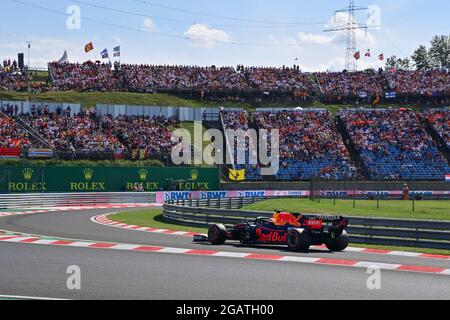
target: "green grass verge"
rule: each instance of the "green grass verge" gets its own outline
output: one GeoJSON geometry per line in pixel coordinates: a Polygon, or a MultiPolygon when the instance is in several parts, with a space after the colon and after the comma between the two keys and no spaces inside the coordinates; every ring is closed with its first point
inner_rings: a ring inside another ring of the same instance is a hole
{"type": "Polygon", "coordinates": [[[380,201],[380,208],[377,210],[377,201],[363,200],[356,201],[356,208],[353,208],[353,200],[336,200],[336,205],[334,205],[334,201],[329,199],[322,199],[319,203],[310,201],[309,199],[278,199],[259,202],[246,206],[244,210],[266,211],[271,212],[277,209],[296,212],[302,212],[308,214],[328,214],[335,215],[337,214],[350,216],[373,217],[395,218],[408,219],[433,220],[450,220],[450,201],[445,200],[439,201],[415,201],[415,212],[412,211],[413,201],[404,201],[388,200],[380,201]]]}
{"type": "Polygon", "coordinates": [[[74,91],[54,92],[33,93],[6,91],[0,91],[0,100],[25,101],[38,101],[47,102],[70,103],[79,103],[86,107],[91,107],[97,104],[139,105],[150,106],[165,106],[188,107],[198,108],[205,107],[218,107],[223,105],[225,107],[234,107],[238,106],[247,109],[251,109],[250,104],[244,104],[228,102],[222,103],[212,102],[181,98],[173,95],[165,94],[149,94],[122,92],[110,92],[106,93],[98,92],[78,92],[74,91]]]}
{"type": "Polygon", "coordinates": [[[112,93],[90,92],[78,92],[74,91],[56,92],[33,93],[29,94],[24,92],[0,91],[0,100],[36,101],[67,103],[80,103],[85,106],[90,107],[99,104],[139,105],[158,106],[200,107],[214,106],[218,104],[180,98],[175,96],[166,94],[145,94],[121,92],[112,93]]]}
{"type": "MultiPolygon", "coordinates": [[[[56,102],[63,103],[79,103],[86,107],[91,107],[97,104],[141,105],[152,106],[166,106],[189,107],[199,108],[204,107],[217,107],[222,106],[226,107],[242,108],[249,111],[253,111],[258,107],[281,108],[294,108],[300,105],[293,103],[267,103],[255,104],[230,101],[221,102],[201,101],[197,99],[187,99],[167,94],[153,94],[120,92],[110,92],[106,93],[98,92],[79,92],[75,91],[53,92],[34,93],[6,91],[0,91],[0,100],[56,102]]],[[[347,107],[355,107],[352,105],[325,105],[319,102],[313,102],[306,104],[300,104],[305,108],[324,108],[330,111],[334,115],[341,109],[347,107]]],[[[39,71],[35,81],[43,81],[46,77],[45,71],[39,71]]],[[[395,108],[402,107],[399,105],[381,105],[376,108],[383,108],[390,107],[395,108]]],[[[359,105],[362,107],[371,108],[371,105],[359,105]]],[[[420,107],[413,107],[418,110],[420,107]]]]}
{"type": "MultiPolygon", "coordinates": [[[[206,228],[198,228],[182,226],[176,224],[163,222],[162,207],[157,209],[150,209],[135,211],[120,213],[109,216],[109,219],[115,221],[132,225],[136,225],[145,227],[158,228],[178,231],[182,231],[204,233],[208,232],[206,228]]],[[[351,244],[352,247],[358,247],[378,249],[403,251],[445,255],[450,255],[450,251],[448,250],[415,248],[407,247],[385,246],[373,245],[355,244],[351,244]]]]}

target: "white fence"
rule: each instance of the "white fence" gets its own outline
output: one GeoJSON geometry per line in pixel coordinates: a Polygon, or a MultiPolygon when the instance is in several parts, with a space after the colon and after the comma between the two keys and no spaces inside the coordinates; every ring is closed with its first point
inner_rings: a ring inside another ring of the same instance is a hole
{"type": "Polygon", "coordinates": [[[78,206],[91,206],[109,204],[150,204],[156,202],[156,194],[147,192],[141,193],[135,193],[132,192],[128,193],[72,193],[38,194],[20,194],[0,195],[0,209],[17,209],[30,208],[51,207],[78,206]]]}
{"type": "Polygon", "coordinates": [[[45,102],[29,101],[31,102],[23,101],[0,101],[0,105],[5,111],[8,105],[13,107],[18,106],[18,114],[26,114],[31,113],[31,109],[34,104],[36,113],[39,107],[47,106],[50,112],[55,112],[59,108],[65,112],[69,106],[71,110],[71,115],[75,115],[79,113],[81,109],[81,105],[74,103],[63,103],[45,102]]]}
{"type": "MultiPolygon", "coordinates": [[[[111,115],[115,117],[122,115],[133,116],[147,116],[151,117],[156,116],[175,117],[184,122],[201,121],[204,119],[204,115],[207,114],[209,118],[219,117],[220,111],[219,107],[203,108],[182,107],[168,106],[140,106],[118,105],[97,104],[96,109],[98,115],[111,115]]],[[[227,109],[227,111],[232,110],[243,110],[241,109],[227,109]]]]}

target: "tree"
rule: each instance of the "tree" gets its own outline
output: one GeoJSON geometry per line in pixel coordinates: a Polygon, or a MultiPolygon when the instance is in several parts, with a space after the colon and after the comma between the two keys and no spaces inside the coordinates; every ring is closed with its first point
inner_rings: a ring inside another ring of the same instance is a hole
{"type": "Polygon", "coordinates": [[[387,58],[386,63],[386,67],[387,71],[389,69],[393,69],[398,67],[397,62],[397,58],[394,54],[392,57],[387,58]]]}
{"type": "Polygon", "coordinates": [[[405,70],[411,70],[411,60],[408,58],[403,58],[405,59],[399,58],[397,58],[394,54],[393,56],[388,58],[386,61],[386,70],[394,69],[405,70]]]}
{"type": "Polygon", "coordinates": [[[422,44],[414,53],[412,56],[412,59],[417,70],[426,70],[430,68],[430,64],[428,51],[426,47],[422,44]]]}
{"type": "Polygon", "coordinates": [[[436,36],[432,39],[430,48],[429,53],[429,57],[431,66],[441,68],[450,68],[450,36],[440,35],[442,36],[436,36]]]}
{"type": "Polygon", "coordinates": [[[411,64],[411,60],[409,58],[405,58],[403,59],[399,58],[397,64],[398,62],[398,69],[403,70],[404,70],[408,71],[412,69],[411,64]]]}

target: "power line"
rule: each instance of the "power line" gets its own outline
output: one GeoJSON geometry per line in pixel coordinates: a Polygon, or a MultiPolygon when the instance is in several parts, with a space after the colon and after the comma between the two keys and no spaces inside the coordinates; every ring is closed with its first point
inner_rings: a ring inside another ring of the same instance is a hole
{"type": "MultiPolygon", "coordinates": [[[[165,33],[150,30],[142,28],[131,27],[94,19],[86,17],[81,18],[85,21],[93,23],[122,29],[130,31],[144,32],[163,37],[187,40],[191,40],[207,42],[211,42],[229,45],[243,46],[266,47],[293,47],[311,45],[317,44],[313,42],[311,43],[300,43],[296,44],[288,43],[277,44],[273,43],[255,43],[245,42],[225,41],[221,40],[201,39],[190,39],[182,35],[165,33]]],[[[41,6],[18,0],[8,0],[10,1],[25,6],[60,15],[67,17],[67,13],[49,8],[41,6]]],[[[342,42],[340,41],[331,41],[334,42],[342,42]]]]}
{"type": "MultiPolygon", "coordinates": [[[[94,4],[83,1],[77,0],[68,0],[71,2],[95,8],[109,11],[119,13],[135,16],[170,22],[190,24],[195,24],[199,22],[193,21],[178,19],[156,16],[135,12],[94,4]]],[[[267,29],[284,28],[297,28],[301,26],[316,25],[323,25],[327,22],[302,22],[297,24],[277,25],[232,25],[215,24],[214,23],[215,27],[226,28],[267,29]]]]}
{"type": "Polygon", "coordinates": [[[357,71],[357,60],[355,56],[356,50],[357,49],[356,42],[356,30],[361,29],[366,31],[370,28],[379,27],[377,26],[369,26],[366,24],[361,24],[357,22],[355,15],[356,11],[367,11],[369,8],[355,6],[355,0],[349,0],[349,4],[347,8],[340,10],[335,11],[335,18],[338,13],[347,13],[348,17],[348,21],[344,25],[338,26],[324,30],[324,32],[331,32],[346,31],[347,33],[346,57],[345,62],[345,68],[350,71],[357,71]]]}
{"type": "Polygon", "coordinates": [[[163,5],[144,0],[132,0],[139,3],[145,4],[149,6],[161,8],[169,10],[174,11],[185,13],[193,15],[201,16],[213,18],[224,20],[239,22],[245,22],[266,24],[283,25],[299,25],[299,22],[285,22],[265,20],[246,19],[240,18],[223,16],[206,13],[199,12],[190,10],[163,5]]]}

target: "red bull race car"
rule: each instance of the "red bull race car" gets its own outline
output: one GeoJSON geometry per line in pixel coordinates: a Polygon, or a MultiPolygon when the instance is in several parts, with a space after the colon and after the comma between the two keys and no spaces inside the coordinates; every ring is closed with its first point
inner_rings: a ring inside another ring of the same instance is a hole
{"type": "Polygon", "coordinates": [[[297,213],[293,213],[276,211],[272,218],[262,217],[258,218],[252,223],[248,222],[237,224],[233,227],[229,228],[219,224],[212,225],[209,229],[207,236],[198,235],[193,237],[195,242],[209,242],[213,245],[221,245],[225,244],[227,240],[238,241],[245,245],[257,245],[261,244],[280,245],[286,245],[290,250],[297,251],[306,251],[313,245],[321,245],[325,244],[328,249],[332,251],[343,251],[348,247],[349,239],[346,229],[348,225],[348,219],[341,216],[330,216],[304,215],[297,213]]]}

